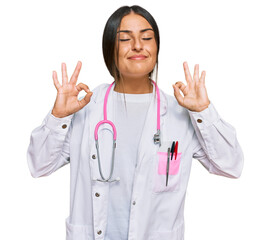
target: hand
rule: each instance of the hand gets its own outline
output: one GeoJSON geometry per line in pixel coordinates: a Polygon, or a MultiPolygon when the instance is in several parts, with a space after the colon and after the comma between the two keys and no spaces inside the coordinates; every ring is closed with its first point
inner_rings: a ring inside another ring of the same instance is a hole
{"type": "Polygon", "coordinates": [[[60,118],[65,117],[74,113],[78,111],[88,104],[93,93],[89,90],[88,86],[82,83],[76,84],[79,73],[81,69],[82,64],[79,60],[73,74],[69,82],[68,81],[67,71],[66,68],[66,64],[62,62],[62,84],[61,86],[57,78],[57,73],[53,70],[53,78],[54,84],[57,90],[57,95],[55,103],[52,112],[53,116],[60,118]],[[79,101],[78,98],[78,93],[83,90],[87,93],[83,99],[79,101]]]}
{"type": "Polygon", "coordinates": [[[199,112],[207,108],[210,103],[209,99],[208,98],[206,89],[205,84],[205,77],[206,73],[204,70],[201,74],[201,76],[199,79],[199,66],[197,63],[195,66],[193,79],[192,79],[188,66],[187,62],[184,62],[183,64],[185,76],[187,84],[187,86],[182,82],[179,81],[172,85],[174,89],[174,94],[179,104],[180,105],[186,108],[191,111],[194,111],[199,112]],[[181,90],[184,96],[181,95],[180,90],[181,90]]]}

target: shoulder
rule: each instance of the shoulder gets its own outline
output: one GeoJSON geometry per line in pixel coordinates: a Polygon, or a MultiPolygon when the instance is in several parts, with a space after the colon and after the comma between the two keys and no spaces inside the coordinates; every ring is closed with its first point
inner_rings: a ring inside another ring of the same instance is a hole
{"type": "Polygon", "coordinates": [[[190,116],[188,110],[180,105],[179,104],[174,95],[173,96],[166,93],[161,90],[161,99],[165,98],[164,99],[167,103],[165,109],[166,109],[165,114],[163,114],[163,104],[161,100],[161,113],[162,117],[164,115],[164,129],[166,133],[165,135],[169,138],[181,138],[185,136],[188,137],[187,140],[191,137],[194,131],[190,116]]]}
{"type": "Polygon", "coordinates": [[[108,88],[110,84],[108,83],[103,83],[97,86],[92,90],[90,90],[94,93],[93,94],[91,98],[91,102],[92,101],[95,103],[99,102],[100,100],[104,98],[104,94],[105,92],[108,88]]]}
{"type": "Polygon", "coordinates": [[[104,100],[105,93],[108,88],[111,85],[108,83],[102,83],[95,87],[96,88],[91,89],[92,94],[91,99],[88,105],[87,104],[87,108],[90,108],[97,103],[98,103],[104,100]]]}
{"type": "MultiPolygon", "coordinates": [[[[96,88],[91,89],[92,95],[89,103],[83,108],[77,112],[75,113],[76,117],[76,118],[85,117],[87,113],[91,112],[94,108],[95,110],[96,103],[97,103],[104,99],[104,95],[106,90],[109,86],[111,84],[106,83],[102,83],[95,87],[96,88]]],[[[82,97],[78,99],[80,100],[84,98],[85,97],[82,97]]]]}

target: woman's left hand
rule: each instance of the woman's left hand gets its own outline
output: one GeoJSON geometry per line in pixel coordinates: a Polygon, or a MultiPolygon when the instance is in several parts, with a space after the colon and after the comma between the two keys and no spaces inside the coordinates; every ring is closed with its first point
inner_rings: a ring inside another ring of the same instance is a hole
{"type": "Polygon", "coordinates": [[[206,73],[204,70],[201,74],[201,76],[199,79],[199,66],[197,63],[195,66],[193,79],[192,79],[188,66],[187,62],[184,62],[183,64],[185,76],[187,84],[186,86],[183,82],[179,81],[172,85],[174,89],[174,94],[179,104],[180,105],[186,108],[191,111],[199,112],[202,111],[207,108],[210,103],[210,102],[208,98],[206,89],[205,84],[205,77],[206,73]],[[181,90],[184,96],[181,95],[180,90],[181,90]]]}

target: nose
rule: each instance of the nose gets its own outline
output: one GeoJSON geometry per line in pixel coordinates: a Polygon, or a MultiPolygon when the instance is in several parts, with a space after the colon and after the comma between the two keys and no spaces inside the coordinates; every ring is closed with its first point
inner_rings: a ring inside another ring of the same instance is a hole
{"type": "Polygon", "coordinates": [[[137,51],[139,51],[143,49],[143,44],[140,38],[134,38],[133,45],[132,46],[132,50],[137,51]]]}

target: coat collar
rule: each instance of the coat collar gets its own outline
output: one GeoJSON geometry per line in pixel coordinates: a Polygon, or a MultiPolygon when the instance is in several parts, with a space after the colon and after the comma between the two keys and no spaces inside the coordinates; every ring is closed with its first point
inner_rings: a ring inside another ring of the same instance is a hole
{"type": "MultiPolygon", "coordinates": [[[[94,92],[92,99],[91,97],[92,102],[93,101],[96,103],[101,103],[101,101],[103,105],[105,95],[107,90],[110,85],[111,84],[106,83],[102,84],[92,91],[94,92]]],[[[168,103],[166,95],[159,87],[160,93],[160,115],[162,116],[166,114],[168,106],[168,103]]],[[[113,90],[115,86],[115,83],[114,83],[110,91],[108,98],[107,109],[109,113],[111,108],[109,106],[112,101],[113,94],[112,93],[113,90]]],[[[153,86],[154,88],[154,84],[152,82],[153,86]]],[[[109,115],[108,113],[108,117],[109,119],[109,115]]],[[[157,105],[156,106],[157,108],[157,105]]]]}

